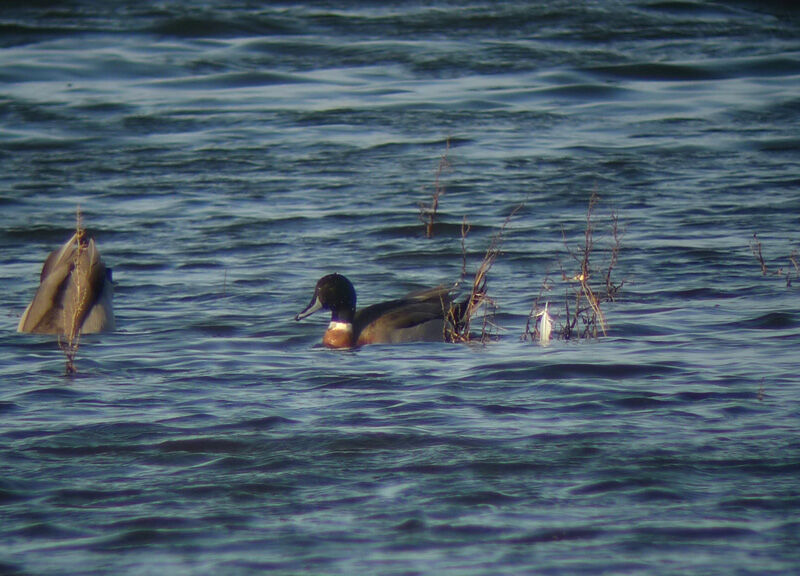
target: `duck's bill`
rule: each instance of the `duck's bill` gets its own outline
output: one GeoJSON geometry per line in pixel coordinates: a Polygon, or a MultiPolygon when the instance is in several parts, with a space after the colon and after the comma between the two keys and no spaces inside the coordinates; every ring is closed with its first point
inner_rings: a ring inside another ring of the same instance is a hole
{"type": "Polygon", "coordinates": [[[322,304],[316,294],[309,305],[302,311],[295,316],[295,320],[298,321],[312,314],[318,310],[322,308],[322,304]]]}

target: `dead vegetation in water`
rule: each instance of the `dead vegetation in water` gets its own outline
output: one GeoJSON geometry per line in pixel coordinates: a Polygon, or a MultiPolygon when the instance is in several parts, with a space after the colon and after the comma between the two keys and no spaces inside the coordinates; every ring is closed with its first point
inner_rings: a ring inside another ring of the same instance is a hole
{"type": "MultiPolygon", "coordinates": [[[[446,304],[445,316],[446,318],[444,340],[452,342],[471,342],[478,341],[484,343],[492,339],[498,328],[494,321],[495,301],[488,294],[488,274],[499,255],[506,227],[519,207],[508,216],[498,232],[492,237],[480,263],[473,274],[468,296],[464,299],[446,304]],[[482,311],[480,332],[475,331],[477,314],[482,311]]],[[[451,168],[449,156],[451,139],[447,138],[444,151],[440,155],[434,178],[434,189],[429,203],[419,202],[419,219],[424,224],[426,238],[433,238],[441,198],[446,191],[442,181],[443,174],[451,168]]],[[[461,246],[462,262],[460,278],[453,286],[452,292],[457,292],[467,277],[467,254],[466,241],[471,227],[465,215],[461,224],[461,246]]]]}
{"type": "Polygon", "coordinates": [[[538,294],[534,300],[529,313],[524,331],[521,337],[522,341],[530,340],[535,342],[539,342],[546,346],[549,343],[552,336],[552,316],[550,312],[550,302],[545,296],[553,290],[553,283],[548,274],[543,281],[538,294]]]}
{"type": "Polygon", "coordinates": [[[762,252],[762,243],[755,232],[750,242],[750,249],[760,266],[762,276],[768,276],[785,277],[786,287],[791,287],[793,279],[800,279],[800,254],[797,249],[793,249],[791,253],[788,257],[789,262],[792,267],[785,269],[781,265],[776,268],[768,266],[762,252]]]}
{"type": "MultiPolygon", "coordinates": [[[[65,356],[65,370],[67,375],[77,375],[77,368],[75,362],[80,345],[80,335],[81,327],[80,320],[83,316],[89,302],[88,296],[84,294],[85,290],[81,283],[76,281],[73,297],[73,313],[70,318],[65,318],[64,333],[58,335],[58,344],[65,356]]],[[[85,239],[86,231],[82,225],[82,216],[79,206],[76,211],[76,231],[75,235],[77,247],[73,255],[73,272],[68,278],[79,278],[86,272],[82,270],[83,255],[88,247],[85,239]]]]}
{"type": "Polygon", "coordinates": [[[622,234],[617,213],[612,211],[607,228],[609,240],[603,248],[596,245],[595,237],[597,230],[595,212],[601,197],[594,191],[589,200],[582,240],[577,246],[571,246],[564,228],[562,226],[562,239],[570,264],[560,263],[561,281],[566,285],[562,305],[545,297],[555,292],[555,284],[548,275],[544,280],[530,311],[522,339],[536,341],[546,344],[552,335],[553,310],[562,310],[560,326],[555,332],[556,337],[565,340],[590,339],[608,335],[608,324],[603,308],[604,304],[615,301],[625,281],[617,281],[614,275],[620,252],[622,234]],[[596,255],[604,253],[608,258],[600,266],[596,265],[596,255]]]}
{"type": "MultiPolygon", "coordinates": [[[[523,206],[519,205],[507,216],[497,233],[493,235],[479,265],[473,275],[469,295],[462,303],[452,303],[447,313],[447,317],[449,326],[447,340],[455,342],[470,342],[477,341],[485,343],[495,338],[499,328],[494,319],[496,308],[496,302],[488,293],[488,275],[500,253],[506,229],[511,220],[523,206]],[[479,310],[483,310],[480,333],[478,337],[473,332],[473,319],[479,310]]],[[[465,216],[462,221],[461,234],[462,266],[460,278],[455,287],[461,284],[467,276],[467,267],[466,238],[470,228],[465,216]]]]}
{"type": "Polygon", "coordinates": [[[445,193],[445,189],[442,183],[442,174],[450,169],[450,162],[448,156],[450,145],[449,137],[446,142],[445,150],[440,156],[434,179],[434,189],[429,203],[419,202],[419,218],[425,227],[425,233],[427,238],[432,238],[434,226],[438,211],[440,197],[445,193]]]}
{"type": "MultiPolygon", "coordinates": [[[[562,241],[568,257],[568,265],[559,261],[561,281],[565,286],[563,299],[560,303],[552,301],[557,282],[546,276],[529,313],[522,339],[546,343],[553,337],[565,340],[593,339],[608,335],[608,324],[604,310],[605,304],[616,301],[625,281],[618,281],[615,275],[623,234],[617,213],[612,211],[607,222],[602,223],[601,231],[609,236],[601,245],[595,245],[598,226],[596,211],[600,198],[596,191],[590,195],[581,242],[574,246],[569,243],[566,230],[562,227],[562,241]],[[598,265],[596,257],[606,255],[605,261],[598,265]],[[553,316],[561,320],[558,328],[553,325],[553,316]]],[[[495,322],[496,301],[489,295],[487,287],[488,275],[500,253],[507,226],[523,205],[519,205],[512,211],[492,238],[486,251],[474,274],[468,298],[460,303],[449,304],[445,340],[456,342],[490,341],[500,329],[495,322]],[[479,337],[472,331],[477,312],[483,309],[483,318],[479,337]]],[[[435,175],[434,190],[430,203],[420,203],[420,219],[424,224],[427,238],[431,239],[441,197],[445,193],[441,178],[444,171],[450,169],[450,143],[448,138],[445,150],[440,157],[435,175]]],[[[461,228],[462,265],[460,278],[453,288],[458,288],[467,276],[467,262],[466,239],[471,227],[464,216],[461,228]]]]}

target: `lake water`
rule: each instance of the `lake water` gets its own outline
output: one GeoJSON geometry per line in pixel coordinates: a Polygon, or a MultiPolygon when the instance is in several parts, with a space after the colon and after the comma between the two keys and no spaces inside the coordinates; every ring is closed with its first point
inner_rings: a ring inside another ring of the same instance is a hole
{"type": "Polygon", "coordinates": [[[90,2],[4,4],[0,11],[0,572],[4,574],[702,574],[787,574],[800,572],[800,283],[790,257],[800,246],[800,15],[791,2],[619,1],[601,2],[334,3],[90,2]],[[333,352],[318,346],[328,320],[321,315],[294,323],[321,275],[338,270],[354,282],[362,305],[458,280],[462,267],[461,219],[472,226],[463,244],[470,273],[513,209],[504,231],[502,251],[489,274],[489,292],[497,305],[491,340],[483,344],[415,344],[333,352]],[[74,378],[65,376],[63,356],[53,338],[15,333],[46,255],[72,235],[77,207],[115,276],[117,332],[82,339],[74,378]],[[594,340],[556,340],[547,348],[521,339],[531,307],[541,292],[562,324],[576,266],[569,253],[583,242],[588,201],[597,192],[593,261],[598,279],[609,256],[611,215],[617,213],[623,238],[613,277],[625,283],[617,301],[602,303],[609,334],[594,340]],[[426,239],[417,206],[431,199],[442,154],[447,155],[435,235],[426,239]],[[793,276],[763,275],[749,244],[757,232],[767,265],[793,276]]]}

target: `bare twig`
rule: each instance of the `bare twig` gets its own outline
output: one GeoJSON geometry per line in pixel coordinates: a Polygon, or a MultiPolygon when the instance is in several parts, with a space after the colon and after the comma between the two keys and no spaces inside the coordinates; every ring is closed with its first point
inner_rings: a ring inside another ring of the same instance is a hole
{"type": "Polygon", "coordinates": [[[462,263],[460,277],[457,286],[466,276],[466,237],[470,231],[471,227],[465,215],[462,220],[461,233],[461,243],[462,263]]]}
{"type": "Polygon", "coordinates": [[[427,239],[433,237],[433,228],[437,213],[440,197],[445,193],[445,189],[441,182],[441,177],[444,171],[450,168],[450,163],[448,158],[448,154],[450,147],[449,137],[446,142],[445,152],[441,154],[435,176],[434,189],[430,204],[419,202],[419,218],[425,226],[427,239]]]}
{"type": "MultiPolygon", "coordinates": [[[[469,296],[463,310],[458,310],[454,307],[451,308],[449,317],[454,328],[451,339],[455,341],[467,342],[471,340],[470,330],[472,317],[479,308],[483,305],[484,311],[480,341],[485,342],[491,338],[491,331],[499,328],[493,320],[495,301],[487,295],[488,274],[500,253],[505,231],[512,218],[523,207],[519,204],[505,219],[500,229],[492,238],[480,264],[474,276],[469,296]],[[455,317],[460,312],[460,319],[455,317]]],[[[465,219],[462,225],[462,273],[465,272],[466,264],[465,235],[469,230],[465,219]]]]}
{"type": "Polygon", "coordinates": [[[769,272],[768,268],[764,259],[762,253],[761,243],[757,236],[757,233],[753,233],[753,238],[750,243],[751,251],[756,258],[759,262],[762,274],[763,275],[767,275],[769,272]]]}
{"type": "MultiPolygon", "coordinates": [[[[795,269],[795,278],[800,278],[800,266],[799,259],[800,261],[800,256],[797,249],[794,249],[789,257],[790,261],[795,269]]],[[[787,286],[790,287],[791,285],[791,276],[787,272],[787,286]]]]}
{"type": "MultiPolygon", "coordinates": [[[[585,221],[585,226],[582,244],[574,248],[570,246],[565,229],[562,225],[562,241],[568,255],[577,267],[576,273],[566,271],[563,263],[559,262],[562,280],[568,284],[564,299],[565,317],[559,333],[560,337],[565,340],[576,338],[594,338],[607,335],[608,326],[602,304],[616,300],[624,282],[616,283],[613,276],[619,257],[622,234],[617,213],[612,211],[610,227],[611,242],[607,264],[599,274],[594,268],[592,255],[596,252],[595,233],[597,229],[595,221],[595,211],[601,197],[594,191],[589,200],[585,221]],[[594,283],[595,275],[598,281],[594,283]]],[[[539,303],[540,295],[534,303],[529,316],[525,335],[531,335],[532,341],[536,336],[535,319],[543,310],[539,303]]]]}
{"type": "Polygon", "coordinates": [[[84,259],[82,257],[86,249],[85,230],[82,225],[82,215],[79,206],[76,212],[76,236],[77,248],[73,256],[73,270],[69,278],[73,279],[74,290],[73,295],[73,312],[68,324],[64,325],[64,341],[59,334],[59,346],[65,355],[66,361],[65,369],[67,375],[73,375],[77,373],[75,362],[80,343],[81,320],[84,314],[86,307],[90,304],[87,296],[84,292],[84,287],[79,280],[84,274],[82,268],[84,259]]]}
{"type": "Polygon", "coordinates": [[[618,293],[621,289],[624,282],[623,280],[618,284],[614,284],[612,277],[612,273],[617,263],[621,244],[621,234],[619,227],[618,214],[614,211],[611,215],[611,229],[613,242],[611,248],[610,260],[606,270],[605,280],[606,290],[606,296],[609,301],[615,301],[618,293]]]}
{"type": "Polygon", "coordinates": [[[800,278],[800,258],[798,254],[798,250],[794,249],[788,258],[794,270],[785,270],[780,266],[775,269],[769,267],[762,253],[762,246],[756,232],[750,242],[750,248],[752,253],[759,263],[762,276],[772,275],[770,276],[785,276],[787,288],[792,286],[792,275],[794,272],[794,278],[800,278]]]}

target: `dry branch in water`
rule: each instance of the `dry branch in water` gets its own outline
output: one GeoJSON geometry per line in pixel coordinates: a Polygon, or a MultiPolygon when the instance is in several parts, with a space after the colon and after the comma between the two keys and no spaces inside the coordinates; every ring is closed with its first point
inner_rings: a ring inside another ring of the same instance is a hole
{"type": "MultiPolygon", "coordinates": [[[[65,355],[66,361],[65,369],[67,375],[73,375],[77,373],[75,362],[80,343],[80,334],[81,326],[80,321],[83,317],[89,304],[89,299],[84,292],[84,288],[80,282],[75,282],[75,288],[73,303],[73,314],[69,321],[69,325],[64,325],[65,335],[59,335],[58,341],[60,348],[65,355]]],[[[77,249],[74,253],[73,258],[74,273],[69,278],[79,278],[84,273],[81,269],[83,259],[82,255],[86,250],[86,243],[84,242],[85,230],[82,226],[82,216],[79,206],[76,212],[76,235],[77,249]]]]}
{"type": "MultiPolygon", "coordinates": [[[[624,282],[615,283],[613,273],[618,261],[622,235],[617,214],[612,212],[610,228],[611,244],[608,250],[608,262],[601,268],[601,272],[595,269],[593,257],[596,251],[595,242],[595,210],[600,198],[594,191],[589,199],[582,244],[574,249],[570,248],[565,232],[562,227],[562,239],[568,254],[577,267],[576,272],[567,273],[561,265],[562,280],[567,284],[564,297],[564,321],[558,334],[562,339],[596,338],[607,334],[608,325],[602,307],[603,303],[615,301],[624,282]]],[[[522,339],[530,337],[532,341],[539,341],[544,344],[548,340],[544,337],[550,327],[552,308],[547,300],[543,307],[540,303],[543,293],[553,290],[547,277],[529,313],[528,321],[522,339]]]]}
{"type": "MultiPolygon", "coordinates": [[[[479,266],[474,274],[469,296],[463,305],[453,304],[448,313],[449,324],[451,328],[448,340],[459,342],[469,342],[473,340],[471,332],[472,319],[476,312],[483,306],[484,313],[481,330],[480,340],[483,344],[490,339],[492,333],[497,327],[493,319],[495,306],[495,302],[488,294],[487,288],[488,274],[500,253],[506,228],[513,217],[523,206],[519,205],[507,216],[500,229],[492,238],[479,266]]],[[[469,228],[465,217],[462,224],[462,277],[456,285],[460,283],[466,273],[466,256],[465,241],[469,228]]]]}
{"type": "Polygon", "coordinates": [[[448,157],[450,145],[449,137],[446,142],[445,152],[441,154],[435,176],[434,189],[430,204],[419,202],[419,218],[425,226],[427,239],[433,237],[433,228],[438,210],[439,200],[445,191],[444,187],[441,183],[441,177],[444,171],[450,169],[450,163],[448,157]]]}
{"type": "Polygon", "coordinates": [[[762,246],[756,232],[750,242],[750,248],[752,253],[759,263],[761,270],[762,276],[777,276],[781,277],[785,276],[787,288],[792,286],[792,275],[796,279],[800,277],[800,256],[797,249],[794,249],[788,258],[795,271],[785,270],[782,266],[775,269],[770,268],[767,264],[762,252],[762,246]]]}
{"type": "Polygon", "coordinates": [[[618,214],[614,211],[611,215],[611,226],[612,242],[609,262],[606,268],[605,280],[606,290],[606,298],[610,301],[614,301],[619,291],[621,290],[623,283],[615,284],[612,278],[612,273],[617,264],[621,242],[621,233],[619,229],[619,223],[618,214]]]}

